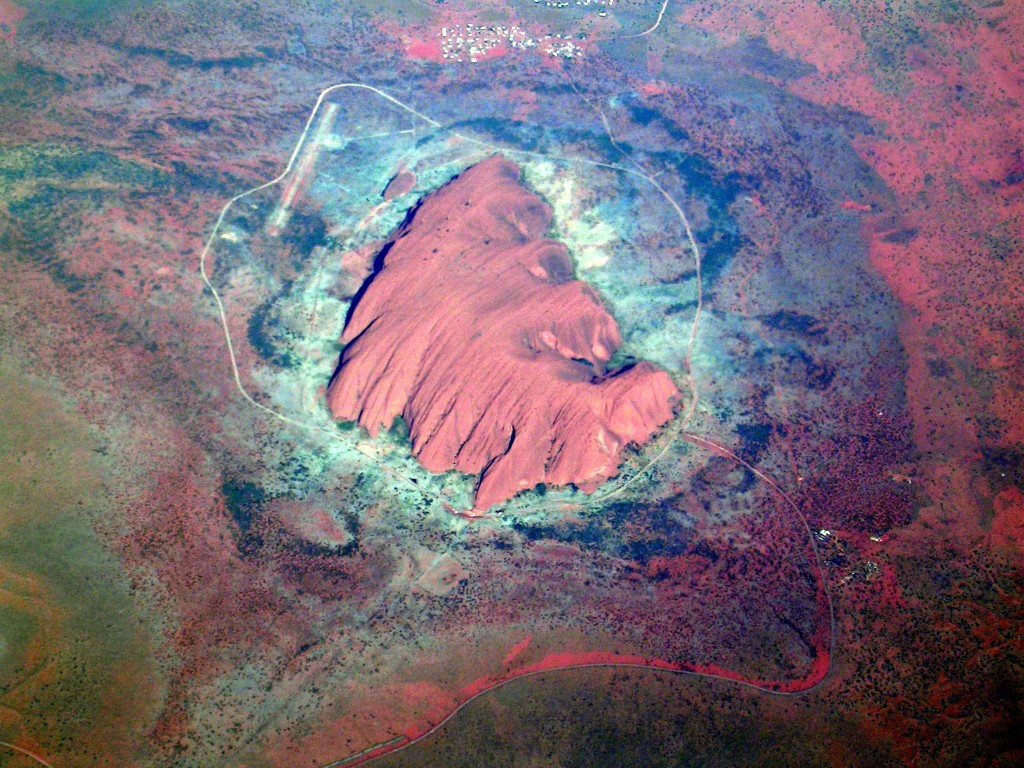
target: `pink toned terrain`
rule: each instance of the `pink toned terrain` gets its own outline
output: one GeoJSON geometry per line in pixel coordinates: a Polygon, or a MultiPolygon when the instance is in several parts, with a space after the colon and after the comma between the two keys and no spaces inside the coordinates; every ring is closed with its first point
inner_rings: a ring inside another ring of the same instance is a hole
{"type": "Polygon", "coordinates": [[[519,167],[497,155],[479,163],[427,198],[386,248],[381,267],[356,302],[342,337],[347,345],[326,397],[335,418],[358,421],[374,436],[401,414],[409,426],[414,455],[432,473],[455,469],[480,476],[474,508],[487,509],[541,483],[576,484],[589,492],[617,472],[624,446],[643,443],[671,418],[678,391],[668,375],[647,363],[606,372],[606,364],[622,343],[617,324],[588,285],[572,278],[572,264],[564,245],[542,237],[551,220],[551,210],[519,183],[519,167]]]}
{"type": "Polygon", "coordinates": [[[9,41],[13,41],[16,33],[17,25],[25,16],[25,10],[17,5],[7,0],[0,0],[0,39],[5,39],[9,41]]]}
{"type": "Polygon", "coordinates": [[[383,200],[389,201],[395,198],[406,194],[412,190],[416,182],[416,176],[409,171],[402,169],[388,184],[383,193],[383,200]]]}

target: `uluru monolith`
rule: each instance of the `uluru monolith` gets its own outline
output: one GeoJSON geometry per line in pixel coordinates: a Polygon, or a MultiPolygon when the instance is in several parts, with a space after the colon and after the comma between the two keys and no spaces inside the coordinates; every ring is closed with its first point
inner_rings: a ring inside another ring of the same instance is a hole
{"type": "Polygon", "coordinates": [[[605,366],[621,344],[619,327],[592,289],[574,276],[566,246],[544,237],[552,217],[550,208],[520,183],[520,168],[498,154],[473,166],[421,201],[378,256],[377,268],[354,301],[342,337],[345,347],[327,393],[328,406],[336,419],[357,421],[374,437],[401,415],[408,425],[414,455],[429,472],[456,470],[478,475],[474,508],[480,511],[544,482],[556,486],[574,484],[589,492],[617,472],[624,446],[644,443],[671,418],[679,392],[667,373],[644,361],[610,371],[605,366]]]}

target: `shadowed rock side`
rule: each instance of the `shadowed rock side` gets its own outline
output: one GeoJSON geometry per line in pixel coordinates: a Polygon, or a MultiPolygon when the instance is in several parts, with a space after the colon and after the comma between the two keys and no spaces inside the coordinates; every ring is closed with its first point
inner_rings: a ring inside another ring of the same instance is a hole
{"type": "Polygon", "coordinates": [[[542,482],[557,485],[575,484],[589,492],[617,472],[623,446],[643,443],[670,418],[678,390],[666,373],[645,362],[608,372],[605,365],[621,343],[618,326],[586,283],[572,279],[571,262],[564,245],[542,237],[551,219],[550,208],[519,184],[519,167],[496,155],[471,168],[424,200],[386,247],[378,269],[356,301],[342,336],[346,346],[326,397],[336,419],[357,420],[374,436],[401,414],[408,424],[414,455],[432,473],[454,469],[480,475],[474,508],[484,510],[542,482]]]}

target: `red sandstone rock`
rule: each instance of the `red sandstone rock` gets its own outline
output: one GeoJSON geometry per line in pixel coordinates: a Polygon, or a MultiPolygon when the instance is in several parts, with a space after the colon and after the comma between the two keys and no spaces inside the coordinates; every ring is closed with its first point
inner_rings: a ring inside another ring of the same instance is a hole
{"type": "Polygon", "coordinates": [[[401,414],[409,426],[413,452],[428,471],[441,472],[453,469],[480,475],[474,508],[484,510],[542,482],[557,485],[575,484],[589,491],[616,473],[624,446],[644,443],[670,418],[678,392],[669,375],[645,362],[607,373],[604,366],[621,344],[619,328],[591,288],[572,277],[571,262],[564,245],[542,237],[551,220],[550,208],[519,184],[519,167],[496,155],[476,165],[427,198],[391,240],[379,267],[354,306],[342,336],[346,346],[327,394],[329,408],[337,419],[357,420],[374,436],[401,414]]]}

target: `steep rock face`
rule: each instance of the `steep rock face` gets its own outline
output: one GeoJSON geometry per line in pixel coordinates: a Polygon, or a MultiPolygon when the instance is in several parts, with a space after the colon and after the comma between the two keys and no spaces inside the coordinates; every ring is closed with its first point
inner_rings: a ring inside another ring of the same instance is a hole
{"type": "Polygon", "coordinates": [[[519,167],[497,155],[474,166],[424,200],[383,251],[377,270],[356,300],[342,336],[346,345],[326,397],[336,419],[357,420],[374,436],[401,414],[409,426],[413,452],[432,473],[454,469],[480,475],[474,507],[484,510],[542,482],[557,485],[573,483],[589,491],[616,473],[624,446],[646,442],[670,417],[678,391],[666,373],[645,362],[611,372],[604,367],[621,343],[618,326],[588,285],[572,278],[571,261],[563,245],[542,237],[551,220],[551,209],[519,183],[519,167]]]}

